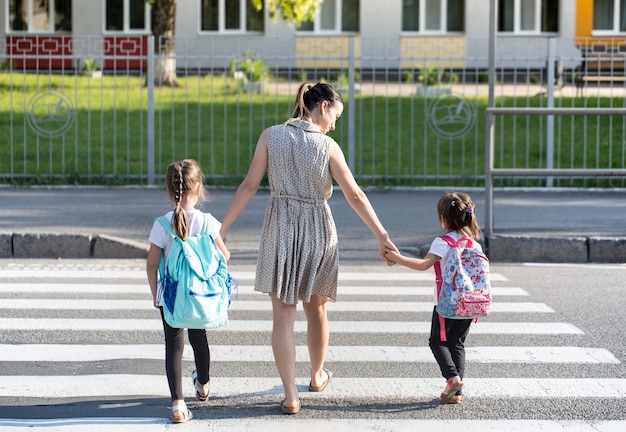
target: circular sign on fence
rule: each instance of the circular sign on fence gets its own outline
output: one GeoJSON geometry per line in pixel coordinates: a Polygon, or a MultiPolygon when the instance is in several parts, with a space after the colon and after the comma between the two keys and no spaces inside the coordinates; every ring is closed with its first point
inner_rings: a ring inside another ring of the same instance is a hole
{"type": "Polygon", "coordinates": [[[60,92],[49,90],[51,91],[40,92],[34,95],[30,100],[28,106],[27,118],[30,125],[37,134],[49,138],[64,134],[70,129],[75,119],[75,109],[70,99],[64,94],[60,92]]]}
{"type": "Polygon", "coordinates": [[[448,139],[458,138],[464,135],[471,129],[475,122],[474,111],[474,106],[465,98],[453,95],[442,95],[431,104],[428,111],[428,120],[435,133],[440,137],[448,139]]]}

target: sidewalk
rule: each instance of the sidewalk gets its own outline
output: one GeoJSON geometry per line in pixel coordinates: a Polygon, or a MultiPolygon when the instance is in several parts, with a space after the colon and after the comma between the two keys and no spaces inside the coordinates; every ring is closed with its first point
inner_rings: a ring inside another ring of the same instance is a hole
{"type": "MultiPolygon", "coordinates": [[[[93,187],[15,188],[0,186],[0,258],[142,258],[146,256],[149,234],[154,218],[168,211],[170,206],[165,190],[160,188],[121,187],[117,188],[93,187]]],[[[491,260],[517,262],[626,263],[626,190],[606,191],[529,189],[525,190],[496,190],[494,194],[494,231],[484,239],[491,260]]],[[[440,234],[435,207],[444,189],[413,189],[409,190],[367,191],[367,195],[394,242],[401,248],[415,255],[425,254],[433,237],[440,234]]],[[[375,260],[377,247],[375,238],[346,202],[340,190],[336,189],[329,203],[337,224],[341,259],[375,260]]],[[[227,242],[234,259],[238,261],[255,261],[268,192],[261,190],[229,231],[227,242]]],[[[209,189],[211,200],[203,209],[222,219],[235,189],[209,189]]],[[[464,189],[476,201],[479,223],[484,226],[484,189],[464,189]]]]}

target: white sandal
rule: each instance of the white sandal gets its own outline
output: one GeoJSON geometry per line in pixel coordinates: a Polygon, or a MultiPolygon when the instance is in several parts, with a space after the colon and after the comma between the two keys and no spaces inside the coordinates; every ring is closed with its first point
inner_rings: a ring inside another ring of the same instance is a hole
{"type": "Polygon", "coordinates": [[[183,423],[193,418],[193,414],[187,407],[185,403],[177,405],[173,405],[171,409],[171,413],[170,420],[174,423],[183,423]],[[183,413],[182,417],[177,417],[175,418],[173,414],[178,411],[183,413]]]}
{"type": "Polygon", "coordinates": [[[197,377],[197,372],[198,371],[194,370],[191,376],[194,387],[196,392],[196,396],[198,400],[202,402],[207,401],[209,397],[210,387],[210,380],[209,383],[209,387],[205,390],[202,385],[198,382],[197,377]]]}

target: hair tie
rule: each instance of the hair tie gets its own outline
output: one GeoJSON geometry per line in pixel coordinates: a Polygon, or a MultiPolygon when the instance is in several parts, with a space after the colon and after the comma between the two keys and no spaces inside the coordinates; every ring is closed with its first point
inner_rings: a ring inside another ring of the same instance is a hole
{"type": "Polygon", "coordinates": [[[473,207],[469,206],[468,205],[465,209],[465,212],[469,214],[472,214],[473,212],[473,207]]]}

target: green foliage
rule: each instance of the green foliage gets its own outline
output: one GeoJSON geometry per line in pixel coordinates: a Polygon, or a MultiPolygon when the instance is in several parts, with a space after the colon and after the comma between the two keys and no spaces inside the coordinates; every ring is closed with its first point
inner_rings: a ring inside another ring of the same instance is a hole
{"type": "MultiPolygon", "coordinates": [[[[483,72],[479,72],[475,80],[479,83],[489,83],[489,72],[487,71],[481,71],[483,72]]],[[[497,84],[499,83],[499,79],[497,75],[495,75],[495,83],[497,84]]]]}
{"type": "Polygon", "coordinates": [[[257,10],[262,10],[264,3],[269,13],[271,18],[275,20],[278,16],[285,21],[294,24],[298,27],[303,23],[309,21],[313,21],[315,15],[316,9],[321,2],[318,0],[251,0],[252,3],[257,10]]]}
{"type": "Polygon", "coordinates": [[[247,79],[253,82],[259,82],[267,80],[270,76],[270,68],[267,62],[261,59],[254,53],[249,51],[249,52],[244,53],[243,58],[230,60],[230,70],[233,72],[240,71],[244,73],[247,79]]]}
{"type": "Polygon", "coordinates": [[[423,86],[431,86],[443,84],[453,84],[458,82],[458,76],[456,73],[448,72],[444,72],[444,70],[440,68],[429,67],[422,70],[418,80],[423,86]]]}
{"type": "Polygon", "coordinates": [[[426,68],[422,70],[418,80],[423,86],[432,86],[442,83],[443,71],[440,69],[429,67],[431,68],[426,68]]]}
{"type": "Polygon", "coordinates": [[[0,63],[0,71],[8,71],[14,69],[14,67],[11,61],[7,59],[0,63]]]}
{"type": "Polygon", "coordinates": [[[90,72],[99,70],[99,67],[97,62],[96,59],[90,58],[86,58],[82,60],[82,63],[81,70],[86,72],[90,72]]]}
{"type": "MultiPolygon", "coordinates": [[[[347,71],[342,70],[338,73],[336,77],[335,82],[336,87],[341,88],[347,88],[349,84],[349,76],[347,71]]],[[[359,83],[360,79],[360,74],[359,72],[355,72],[355,82],[359,83]]]]}
{"type": "Polygon", "coordinates": [[[408,83],[413,83],[414,79],[414,71],[410,69],[404,69],[406,70],[402,70],[401,75],[402,81],[408,83]]]}

